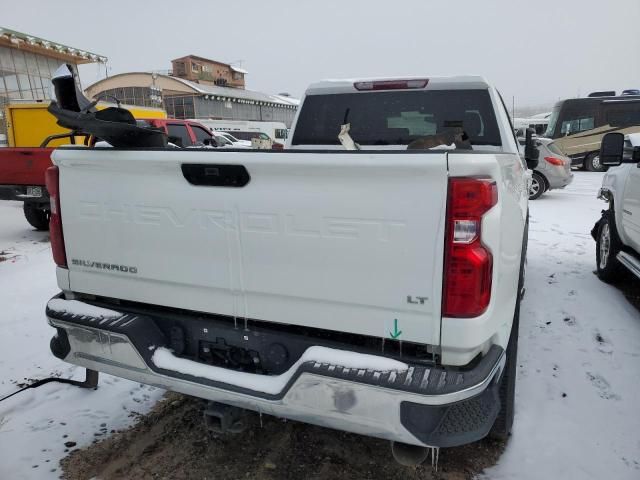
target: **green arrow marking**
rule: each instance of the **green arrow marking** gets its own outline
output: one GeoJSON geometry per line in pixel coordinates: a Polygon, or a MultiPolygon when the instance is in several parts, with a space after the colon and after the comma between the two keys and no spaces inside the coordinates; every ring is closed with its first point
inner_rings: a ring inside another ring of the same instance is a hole
{"type": "Polygon", "coordinates": [[[394,319],[394,332],[389,332],[391,338],[393,339],[397,339],[402,333],[402,331],[400,330],[398,330],[398,320],[396,319],[394,319]]]}

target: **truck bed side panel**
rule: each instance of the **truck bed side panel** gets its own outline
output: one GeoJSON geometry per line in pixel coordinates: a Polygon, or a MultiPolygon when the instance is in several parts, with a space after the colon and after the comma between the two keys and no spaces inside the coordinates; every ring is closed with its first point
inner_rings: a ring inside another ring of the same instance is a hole
{"type": "Polygon", "coordinates": [[[476,318],[443,318],[441,343],[443,363],[453,365],[464,365],[480,352],[486,353],[492,344],[497,344],[506,349],[513,319],[518,290],[524,227],[527,220],[528,186],[524,171],[525,167],[517,154],[473,155],[461,153],[452,153],[448,155],[449,173],[452,177],[460,176],[485,177],[494,179],[497,183],[499,199],[497,205],[484,215],[482,225],[482,241],[493,255],[493,276],[491,301],[485,313],[476,318]]]}

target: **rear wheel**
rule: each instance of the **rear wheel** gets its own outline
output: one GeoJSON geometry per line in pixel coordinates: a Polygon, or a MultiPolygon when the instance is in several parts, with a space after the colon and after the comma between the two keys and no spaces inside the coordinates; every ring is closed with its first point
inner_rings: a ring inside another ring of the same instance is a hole
{"type": "Polygon", "coordinates": [[[546,182],[543,176],[537,172],[533,172],[531,185],[529,191],[529,200],[535,200],[541,196],[546,190],[546,182]]]}
{"type": "Polygon", "coordinates": [[[38,230],[44,231],[49,229],[49,218],[50,214],[45,209],[34,204],[25,202],[23,206],[24,215],[29,224],[38,230]]]}
{"type": "Polygon", "coordinates": [[[601,172],[605,171],[605,167],[600,163],[599,153],[597,151],[586,156],[584,162],[585,169],[589,171],[601,172]]]}
{"type": "Polygon", "coordinates": [[[597,274],[600,279],[608,283],[613,283],[620,280],[624,274],[623,267],[618,260],[617,256],[621,249],[621,243],[618,237],[615,225],[615,217],[612,209],[604,213],[600,221],[596,243],[596,252],[597,274]]]}

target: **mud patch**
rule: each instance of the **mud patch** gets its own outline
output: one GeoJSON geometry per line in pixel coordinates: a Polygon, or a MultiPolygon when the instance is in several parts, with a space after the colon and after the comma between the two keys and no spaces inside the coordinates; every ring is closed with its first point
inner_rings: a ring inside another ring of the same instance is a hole
{"type": "Polygon", "coordinates": [[[397,465],[391,455],[389,442],[266,416],[251,415],[249,428],[241,434],[213,438],[205,429],[202,414],[205,405],[203,401],[170,392],[148,415],[140,417],[138,424],[128,430],[117,433],[82,450],[75,450],[61,462],[64,479],[77,480],[96,477],[102,480],[123,478],[132,479],[163,478],[180,479],[203,478],[228,479],[339,479],[364,478],[457,480],[470,479],[496,463],[504,447],[503,443],[486,440],[468,446],[440,450],[438,472],[429,465],[412,468],[397,465]]]}

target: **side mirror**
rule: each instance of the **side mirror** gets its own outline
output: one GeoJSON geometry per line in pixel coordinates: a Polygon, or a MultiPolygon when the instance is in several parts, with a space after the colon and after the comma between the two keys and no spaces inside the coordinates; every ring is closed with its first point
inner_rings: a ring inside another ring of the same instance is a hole
{"type": "Polygon", "coordinates": [[[526,159],[528,169],[533,170],[538,166],[539,153],[539,149],[537,147],[533,138],[534,130],[530,128],[526,128],[525,149],[525,161],[526,159]]]}
{"type": "Polygon", "coordinates": [[[624,134],[615,132],[604,135],[601,144],[599,156],[601,165],[606,166],[619,166],[622,162],[624,150],[624,134]]]}

